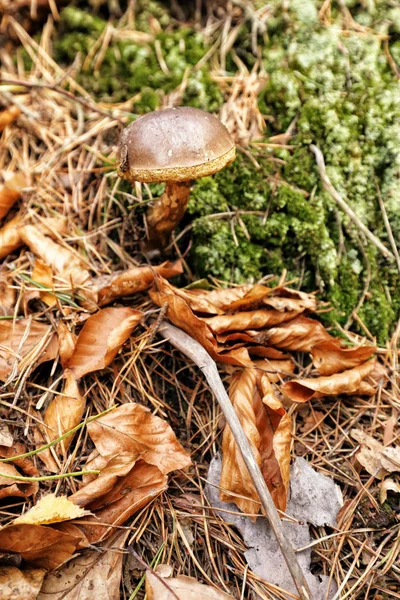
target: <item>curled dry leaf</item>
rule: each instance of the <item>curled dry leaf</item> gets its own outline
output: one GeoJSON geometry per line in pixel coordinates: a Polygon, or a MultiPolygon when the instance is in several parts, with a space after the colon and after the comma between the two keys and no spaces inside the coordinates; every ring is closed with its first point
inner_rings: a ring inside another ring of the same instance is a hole
{"type": "Polygon", "coordinates": [[[23,571],[14,566],[0,566],[0,588],[2,600],[36,600],[40,591],[44,577],[47,572],[43,569],[27,569],[23,571]]]}
{"type": "Polygon", "coordinates": [[[72,356],[74,352],[77,340],[77,336],[71,332],[66,324],[62,321],[60,321],[57,328],[57,333],[59,348],[59,355],[61,364],[65,369],[68,362],[72,356]]]}
{"type": "MultiPolygon", "coordinates": [[[[125,477],[121,477],[108,493],[87,506],[94,514],[94,517],[85,518],[84,522],[76,521],[90,543],[97,543],[107,537],[115,531],[114,527],[123,523],[167,488],[167,476],[162,474],[158,468],[139,460],[125,477]]],[[[70,498],[75,501],[74,495],[70,498]]]]}
{"type": "Polygon", "coordinates": [[[168,261],[156,266],[141,266],[132,268],[119,274],[114,275],[111,280],[105,285],[98,287],[98,302],[100,307],[110,303],[115,299],[124,296],[130,295],[148,289],[153,284],[155,273],[165,278],[169,278],[182,273],[182,264],[180,260],[173,263],[168,261]]]}
{"type": "MultiPolygon", "coordinates": [[[[14,218],[9,221],[4,227],[0,229],[0,259],[7,256],[24,244],[21,234],[21,230],[25,223],[24,219],[21,214],[17,214],[14,218]]],[[[49,218],[42,221],[36,225],[38,229],[50,237],[56,233],[62,233],[66,227],[66,220],[63,218],[49,218]]]]}
{"type": "Polygon", "coordinates": [[[356,454],[358,462],[371,474],[381,480],[386,473],[396,472],[400,472],[400,446],[395,446],[385,447],[371,436],[367,434],[361,429],[352,429],[350,432],[352,438],[356,440],[361,446],[360,451],[356,454]]]}
{"type": "MultiPolygon", "coordinates": [[[[51,267],[39,259],[37,259],[34,266],[31,276],[31,279],[36,283],[45,286],[51,290],[53,290],[53,272],[51,267]]],[[[38,290],[37,292],[33,292],[33,294],[37,294],[41,299],[47,306],[51,307],[57,304],[57,299],[54,292],[47,291],[43,290],[43,291],[38,290]]]]}
{"type": "Polygon", "coordinates": [[[266,373],[270,382],[280,382],[284,378],[289,376],[293,374],[295,369],[295,363],[291,360],[276,360],[267,358],[263,360],[257,360],[253,361],[254,367],[266,373]]]}
{"type": "Polygon", "coordinates": [[[266,305],[281,312],[296,311],[298,314],[306,310],[315,311],[317,304],[316,299],[314,295],[284,287],[269,288],[265,286],[257,284],[242,298],[232,303],[226,307],[226,312],[245,311],[249,311],[259,309],[266,305]]]}
{"type": "Polygon", "coordinates": [[[253,336],[253,342],[261,344],[267,343],[272,346],[292,351],[310,351],[316,343],[334,339],[325,329],[322,324],[315,320],[303,316],[299,316],[277,327],[272,327],[253,336]]]}
{"type": "Polygon", "coordinates": [[[245,311],[233,314],[220,315],[203,319],[214,333],[222,333],[230,331],[244,331],[250,329],[261,329],[265,327],[270,327],[292,319],[298,315],[298,311],[293,311],[283,312],[285,311],[259,309],[254,311],[245,311]]]}
{"type": "MultiPolygon", "coordinates": [[[[3,219],[8,212],[21,196],[21,191],[27,184],[25,176],[21,173],[9,172],[3,172],[4,184],[0,188],[0,219],[3,219]]],[[[1,114],[0,119],[1,121],[1,114]]]]}
{"type": "Polygon", "coordinates": [[[22,558],[30,565],[48,570],[54,569],[70,558],[78,548],[83,547],[87,544],[83,534],[77,527],[72,525],[65,531],[62,530],[62,525],[46,526],[31,524],[10,524],[0,529],[0,551],[20,554],[22,558]]]}
{"type": "MultiPolygon", "coordinates": [[[[81,421],[84,411],[86,403],[85,399],[80,393],[78,385],[75,376],[70,370],[65,371],[65,381],[62,394],[54,397],[45,412],[44,417],[46,443],[50,442],[58,438],[78,425],[81,421]]],[[[56,446],[55,450],[65,457],[68,449],[73,439],[73,433],[63,440],[56,446]]],[[[40,459],[50,454],[50,451],[46,450],[39,454],[40,459]]]]}
{"type": "Polygon", "coordinates": [[[363,380],[373,371],[375,364],[375,360],[369,360],[361,365],[352,369],[331,376],[305,379],[294,380],[286,383],[281,387],[281,391],[287,395],[293,402],[305,402],[314,398],[320,398],[326,396],[335,396],[345,394],[373,395],[376,389],[363,380]]]}
{"type": "Polygon", "coordinates": [[[4,130],[6,126],[10,124],[15,120],[16,120],[21,113],[21,111],[18,107],[13,105],[0,113],[0,132],[4,130]]]}
{"type": "Polygon", "coordinates": [[[375,346],[366,345],[351,348],[341,347],[339,340],[326,340],[317,344],[312,348],[313,364],[322,376],[332,375],[360,365],[372,357],[376,350],[375,346]]]}
{"type": "Polygon", "coordinates": [[[48,574],[45,579],[38,600],[87,600],[120,600],[120,585],[122,573],[122,566],[124,555],[122,551],[127,533],[123,532],[116,537],[114,536],[100,551],[88,550],[70,561],[55,573],[48,574]]]}
{"type": "Polygon", "coordinates": [[[51,266],[55,273],[67,283],[75,286],[79,286],[87,283],[90,278],[90,273],[85,267],[82,260],[70,249],[63,246],[53,241],[50,237],[45,235],[34,225],[26,225],[21,227],[20,234],[23,241],[35,255],[42,259],[47,265],[51,266]]]}
{"type": "Polygon", "coordinates": [[[392,491],[398,494],[400,494],[400,483],[397,482],[390,478],[388,478],[381,482],[379,486],[380,490],[380,503],[383,504],[387,499],[387,495],[388,491],[392,491]]]}
{"type": "Polygon", "coordinates": [[[64,496],[57,496],[54,494],[47,494],[41,498],[37,504],[24,514],[14,520],[13,524],[47,525],[75,519],[83,516],[89,513],[76,505],[68,498],[64,496]]]}
{"type": "Polygon", "coordinates": [[[16,295],[15,290],[12,286],[12,281],[10,276],[7,272],[1,271],[0,274],[0,315],[7,316],[12,315],[15,303],[16,295]]]}
{"type": "Polygon", "coordinates": [[[252,286],[247,285],[244,285],[233,288],[221,288],[212,290],[194,289],[182,289],[174,288],[176,294],[185,300],[189,305],[191,309],[195,312],[214,315],[219,314],[224,314],[225,310],[224,311],[225,306],[242,297],[252,286]]]}
{"type": "MultiPolygon", "coordinates": [[[[227,594],[213,587],[199,583],[196,579],[186,576],[180,576],[175,578],[167,577],[158,577],[148,570],[146,573],[146,592],[148,600],[175,600],[173,594],[181,600],[233,600],[233,596],[227,594]],[[165,579],[165,585],[163,582],[165,579]]],[[[157,573],[161,570],[157,567],[157,573]]]]}
{"type": "MultiPolygon", "coordinates": [[[[233,376],[230,388],[230,397],[263,475],[277,508],[284,511],[286,507],[289,480],[290,460],[291,425],[290,418],[275,395],[267,376],[254,369],[245,369],[233,376]]],[[[244,512],[257,513],[261,507],[256,490],[245,465],[241,453],[227,424],[224,431],[222,443],[223,459],[221,481],[221,500],[233,502],[244,512]]]]}
{"type": "Polygon", "coordinates": [[[24,473],[19,471],[12,463],[2,463],[0,466],[0,499],[8,497],[28,497],[38,492],[38,484],[35,482],[24,482],[13,479],[15,476],[20,477],[24,475],[24,473]]]}
{"type": "Polygon", "coordinates": [[[150,296],[154,303],[161,307],[167,304],[167,316],[172,323],[186,332],[199,342],[215,360],[234,365],[245,366],[251,366],[251,361],[247,351],[245,348],[234,349],[223,354],[222,349],[219,348],[213,334],[205,321],[194,314],[186,300],[178,295],[175,288],[166,281],[160,277],[155,277],[155,287],[149,292],[150,296]]]}
{"type": "Polygon", "coordinates": [[[149,409],[137,403],[129,403],[119,407],[87,425],[88,432],[101,456],[108,458],[123,454],[127,455],[137,460],[139,457],[149,464],[157,466],[164,475],[174,470],[185,468],[191,464],[190,456],[186,452],[178,441],[172,429],[168,423],[157,416],[153,415],[149,409]]]}
{"type": "Polygon", "coordinates": [[[0,380],[5,381],[15,367],[17,369],[22,366],[23,362],[29,364],[35,363],[37,365],[43,362],[51,360],[57,356],[58,348],[57,340],[52,330],[51,326],[29,319],[21,319],[17,321],[4,321],[0,320],[0,380]]]}
{"type": "Polygon", "coordinates": [[[102,309],[87,319],[78,337],[74,351],[66,365],[75,375],[78,379],[91,372],[102,369],[108,366],[141,320],[142,312],[126,307],[119,308],[108,308],[102,309]]]}

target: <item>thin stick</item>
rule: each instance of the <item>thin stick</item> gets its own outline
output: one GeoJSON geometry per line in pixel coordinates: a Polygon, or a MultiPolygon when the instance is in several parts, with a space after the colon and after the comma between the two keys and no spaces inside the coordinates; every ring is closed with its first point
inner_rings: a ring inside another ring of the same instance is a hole
{"type": "Polygon", "coordinates": [[[382,214],[385,226],[392,249],[396,259],[397,267],[400,274],[400,257],[399,252],[392,230],[385,206],[378,183],[377,179],[375,177],[375,182],[377,193],[378,200],[382,214]]]}
{"type": "Polygon", "coordinates": [[[325,189],[340,207],[350,218],[353,222],[365,235],[371,242],[381,253],[386,258],[394,259],[395,258],[392,252],[385,247],[382,243],[362,222],[356,214],[344,200],[333,186],[326,172],[325,164],[323,155],[320,149],[311,143],[310,148],[315,156],[320,176],[325,189]]]}
{"type": "Polygon", "coordinates": [[[249,442],[222,382],[215,362],[200,343],[178,328],[164,321],[160,326],[158,331],[167,340],[196,364],[204,374],[210,387],[218,401],[237,444],[260,499],[261,504],[264,509],[298,591],[301,600],[310,600],[311,596],[309,588],[296,556],[292,547],[284,535],[278,513],[258,465],[253,455],[249,442]]]}

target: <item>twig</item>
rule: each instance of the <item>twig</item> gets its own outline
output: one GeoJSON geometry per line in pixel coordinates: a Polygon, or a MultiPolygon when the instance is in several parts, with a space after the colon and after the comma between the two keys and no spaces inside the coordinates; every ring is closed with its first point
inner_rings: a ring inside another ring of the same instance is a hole
{"type": "Polygon", "coordinates": [[[237,444],[260,499],[261,504],[264,509],[298,591],[301,600],[311,600],[310,592],[305,578],[292,547],[284,535],[278,513],[258,465],[253,455],[249,442],[222,382],[215,362],[200,343],[178,328],[164,321],[159,328],[159,333],[173,345],[195,363],[202,371],[210,387],[218,401],[237,444]]]}
{"type": "Polygon", "coordinates": [[[132,545],[128,545],[127,550],[144,568],[152,573],[167,589],[172,595],[172,596],[178,600],[180,600],[180,598],[168,584],[163,577],[162,577],[145,562],[133,549],[132,545]]]}
{"type": "Polygon", "coordinates": [[[386,230],[388,235],[389,241],[391,245],[394,255],[396,259],[397,267],[400,274],[400,257],[399,252],[392,230],[385,206],[378,183],[377,179],[375,177],[375,182],[377,193],[378,200],[386,230]]]}
{"type": "Polygon", "coordinates": [[[347,203],[343,199],[333,186],[326,172],[325,164],[323,155],[320,149],[316,146],[312,144],[310,147],[315,156],[320,176],[325,189],[340,207],[350,218],[353,222],[365,235],[371,242],[382,254],[386,258],[394,259],[395,258],[391,251],[389,251],[375,235],[366,227],[347,203]]]}

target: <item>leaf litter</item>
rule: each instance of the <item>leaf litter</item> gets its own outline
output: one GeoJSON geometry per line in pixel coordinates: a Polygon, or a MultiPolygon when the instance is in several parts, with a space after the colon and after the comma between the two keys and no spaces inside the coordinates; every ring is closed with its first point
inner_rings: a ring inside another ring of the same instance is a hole
{"type": "MultiPolygon", "coordinates": [[[[378,476],[396,472],[397,447],[383,442],[384,424],[398,408],[398,332],[386,349],[343,330],[340,339],[310,315],[319,311],[317,296],[292,289],[283,276],[276,285],[262,283],[228,287],[214,280],[206,289],[181,286],[194,281],[183,259],[163,263],[156,254],[154,266],[140,251],[145,229],[128,219],[120,201],[122,192],[109,164],[116,146],[111,135],[127,117],[130,106],[100,107],[51,57],[51,24],[39,44],[12,18],[9,25],[35,62],[35,77],[48,83],[32,92],[16,87],[15,96],[28,112],[41,114],[40,121],[32,121],[11,105],[0,116],[12,153],[0,159],[0,169],[4,179],[0,192],[0,256],[5,259],[1,274],[0,373],[5,384],[1,407],[1,430],[8,426],[12,433],[1,446],[0,491],[8,504],[2,513],[0,551],[21,561],[21,570],[6,565],[5,584],[36,597],[45,570],[50,572],[39,597],[89,598],[92,589],[118,599],[126,544],[134,544],[150,565],[156,555],[178,568],[179,576],[166,579],[173,590],[188,597],[282,597],[283,590],[294,590],[291,580],[282,576],[284,563],[265,519],[259,516],[257,496],[217,404],[196,370],[167,344],[159,344],[157,316],[167,318],[202,344],[216,361],[278,507],[293,516],[283,521],[286,534],[303,550],[298,553],[308,574],[311,558],[320,575],[307,575],[319,594],[330,574],[346,589],[350,576],[359,582],[359,593],[365,596],[366,584],[379,593],[399,584],[396,570],[384,581],[367,564],[368,581],[356,557],[373,529],[375,560],[392,565],[400,552],[390,536],[397,523],[395,516],[387,522],[389,537],[381,537],[375,497],[384,502],[387,515],[399,486],[396,481],[378,476]],[[209,510],[202,490],[207,464],[221,445],[224,455],[222,497],[234,501],[223,505],[218,488],[213,503],[219,514],[209,510]],[[320,472],[328,473],[344,488],[347,498],[336,523],[333,515],[341,502],[330,482],[323,488],[320,472]],[[266,545],[274,554],[254,562],[258,540],[264,553],[266,545]],[[19,177],[25,164],[32,164],[29,186],[19,177]],[[297,453],[308,458],[293,462],[288,505],[289,463],[297,453]],[[242,519],[242,539],[230,525],[242,519]],[[361,508],[370,502],[368,528],[361,508]],[[299,520],[313,522],[313,543],[308,526],[299,520]],[[179,275],[179,287],[166,280],[179,275]],[[73,97],[58,92],[68,85],[73,97]],[[250,514],[249,518],[238,513],[238,505],[250,514]],[[197,581],[180,573],[196,574],[197,581]]],[[[149,597],[165,598],[168,589],[148,570],[146,587],[149,597]]],[[[134,573],[123,573],[124,594],[135,588],[134,573]]],[[[143,189],[136,188],[137,202],[143,199],[143,189]]],[[[393,424],[393,445],[398,435],[393,424]]]]}

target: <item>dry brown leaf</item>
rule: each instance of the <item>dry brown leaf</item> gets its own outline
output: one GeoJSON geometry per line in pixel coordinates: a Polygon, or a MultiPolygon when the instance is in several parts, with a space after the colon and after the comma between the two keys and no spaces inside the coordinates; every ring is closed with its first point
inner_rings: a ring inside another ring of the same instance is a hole
{"type": "Polygon", "coordinates": [[[68,532],[62,530],[61,525],[47,526],[27,524],[11,524],[0,529],[0,551],[20,554],[23,559],[30,565],[43,568],[47,570],[51,570],[56,568],[71,557],[78,548],[85,544],[85,537],[77,527],[72,525],[68,528],[68,532]]]}
{"type": "Polygon", "coordinates": [[[0,314],[4,316],[9,316],[13,314],[16,296],[15,290],[12,286],[12,282],[11,278],[7,272],[1,271],[0,274],[0,314]]]}
{"type": "Polygon", "coordinates": [[[375,346],[366,345],[351,348],[341,347],[339,340],[326,340],[317,344],[312,348],[313,364],[322,376],[332,375],[360,365],[372,357],[376,350],[375,346]]]}
{"type": "Polygon", "coordinates": [[[175,288],[169,284],[166,280],[160,277],[155,277],[155,287],[149,292],[150,296],[154,303],[161,307],[167,304],[167,316],[172,323],[186,332],[199,342],[215,360],[234,365],[245,366],[251,366],[251,361],[246,348],[235,349],[222,354],[223,348],[219,349],[213,334],[204,320],[199,318],[194,314],[186,300],[178,295],[175,288]]]}
{"type": "MultiPolygon", "coordinates": [[[[254,369],[245,369],[233,376],[230,388],[230,398],[242,425],[271,494],[277,508],[284,511],[286,507],[289,477],[291,430],[291,420],[276,397],[267,376],[254,369]]],[[[244,513],[259,513],[260,503],[255,488],[229,426],[225,425],[222,444],[223,458],[221,481],[221,500],[235,503],[244,513]]]]}
{"type": "Polygon", "coordinates": [[[281,387],[281,391],[287,395],[293,402],[305,402],[314,398],[320,398],[326,396],[333,396],[351,394],[370,395],[375,393],[375,388],[363,380],[373,371],[375,364],[375,360],[369,360],[361,365],[352,369],[331,376],[323,377],[294,380],[286,383],[281,387]]]}
{"type": "Polygon", "coordinates": [[[126,307],[108,308],[102,309],[87,319],[78,337],[74,351],[72,355],[66,364],[78,379],[91,372],[102,369],[108,366],[139,323],[142,316],[142,312],[126,307]]]}
{"type": "Polygon", "coordinates": [[[9,172],[3,172],[4,184],[0,188],[0,219],[3,219],[8,212],[21,196],[21,191],[27,184],[25,176],[21,173],[9,172]]]}
{"type": "MultiPolygon", "coordinates": [[[[45,426],[46,443],[50,442],[60,437],[65,433],[71,430],[80,423],[83,415],[86,403],[85,399],[80,393],[79,388],[74,374],[67,369],[64,374],[65,378],[65,382],[62,394],[55,396],[47,408],[43,419],[45,426]]],[[[57,445],[56,449],[64,458],[74,437],[72,433],[57,445]]],[[[50,454],[50,450],[45,450],[38,455],[41,459],[46,453],[50,454]]]]}
{"type": "Polygon", "coordinates": [[[15,367],[20,368],[23,360],[29,364],[33,362],[37,365],[43,362],[51,360],[57,356],[58,348],[57,340],[50,326],[44,323],[23,318],[17,321],[6,321],[0,320],[0,380],[5,381],[15,367]]]}
{"type": "MultiPolygon", "coordinates": [[[[173,590],[174,594],[181,600],[234,600],[232,596],[225,593],[211,586],[199,583],[196,579],[186,576],[180,576],[175,578],[167,577],[162,578],[167,585],[164,585],[162,581],[149,571],[146,571],[146,592],[148,600],[176,600],[170,590],[173,590]]],[[[159,567],[156,572],[159,572],[159,567]]]]}
{"type": "Polygon", "coordinates": [[[0,113],[0,132],[4,130],[6,126],[10,124],[15,120],[16,120],[21,113],[21,111],[17,106],[13,105],[8,108],[0,113]]]}
{"type": "Polygon", "coordinates": [[[254,311],[245,311],[230,315],[227,314],[203,319],[214,333],[224,333],[230,331],[244,331],[250,329],[261,329],[265,327],[270,327],[292,319],[298,315],[300,311],[293,311],[283,312],[285,311],[259,309],[254,311]]]}
{"type": "Polygon", "coordinates": [[[395,446],[385,447],[371,436],[367,434],[361,429],[352,429],[350,432],[351,436],[362,446],[356,456],[358,461],[371,475],[375,475],[378,479],[382,479],[385,473],[400,472],[400,446],[395,446]]]}
{"type": "MultiPolygon", "coordinates": [[[[0,229],[0,259],[7,256],[24,244],[21,234],[21,230],[25,223],[23,216],[21,214],[17,214],[14,218],[9,221],[4,227],[0,229]]],[[[62,233],[66,227],[66,219],[57,217],[59,218],[48,218],[37,224],[36,227],[47,235],[51,236],[58,233],[62,233]]]]}
{"type": "Polygon", "coordinates": [[[75,519],[79,518],[89,513],[76,505],[68,498],[64,496],[57,496],[51,493],[42,497],[35,506],[21,516],[12,521],[14,525],[18,524],[47,525],[75,519]]]}
{"type": "Polygon", "coordinates": [[[299,316],[277,327],[272,327],[253,336],[253,342],[260,344],[266,344],[287,350],[294,351],[310,351],[317,343],[334,339],[325,329],[322,324],[315,320],[303,316],[299,316]]]}
{"type": "Polygon", "coordinates": [[[244,296],[236,301],[225,307],[227,312],[244,311],[252,311],[261,308],[266,305],[281,312],[294,311],[299,314],[306,310],[315,311],[317,304],[315,296],[304,292],[284,287],[269,288],[263,285],[257,284],[244,296]]]}
{"type": "Polygon", "coordinates": [[[127,534],[125,532],[109,540],[106,545],[101,548],[101,552],[92,550],[88,550],[73,559],[56,572],[48,574],[44,581],[38,600],[120,600],[120,585],[122,573],[122,566],[124,555],[122,551],[127,534]]]}
{"type": "Polygon", "coordinates": [[[381,482],[379,486],[380,490],[380,503],[383,504],[387,499],[387,492],[390,491],[400,494],[400,483],[397,482],[390,478],[388,478],[381,482]]]}
{"type": "Polygon", "coordinates": [[[5,421],[4,420],[0,418],[0,446],[4,446],[8,448],[12,447],[14,443],[14,439],[9,427],[5,421]]]}
{"type": "MultiPolygon", "coordinates": [[[[31,279],[35,282],[45,286],[53,290],[53,272],[51,267],[39,259],[37,259],[35,263],[34,268],[31,275],[31,279]]],[[[43,291],[38,290],[38,295],[47,306],[51,307],[57,304],[57,299],[54,293],[43,291]]]]}
{"type": "Polygon", "coordinates": [[[0,588],[1,600],[36,600],[40,591],[46,571],[43,569],[27,569],[23,571],[14,566],[0,566],[0,588]]]}
{"type": "Polygon", "coordinates": [[[162,474],[158,468],[139,460],[127,475],[119,479],[110,492],[86,507],[94,513],[94,517],[85,518],[83,523],[76,521],[90,543],[97,543],[107,537],[116,530],[112,526],[121,525],[135,513],[152,500],[167,488],[167,476],[162,474]]]}
{"type": "Polygon", "coordinates": [[[261,360],[257,360],[253,361],[254,367],[266,373],[270,382],[280,382],[284,378],[289,376],[293,374],[295,369],[295,363],[291,360],[284,360],[265,359],[261,360]]]}
{"type": "Polygon", "coordinates": [[[137,403],[131,403],[122,405],[100,418],[88,424],[87,430],[100,455],[108,459],[122,454],[130,456],[136,461],[139,457],[149,464],[157,466],[164,475],[174,470],[183,469],[191,464],[190,457],[178,441],[172,429],[168,423],[157,416],[153,415],[149,409],[137,403]]]}
{"type": "Polygon", "coordinates": [[[191,309],[196,312],[208,314],[223,314],[227,306],[240,299],[251,289],[252,285],[243,285],[231,288],[219,288],[211,290],[197,289],[183,289],[179,290],[181,297],[187,301],[191,309]]]}
{"type": "Polygon", "coordinates": [[[62,321],[60,321],[57,328],[57,333],[59,348],[59,355],[61,364],[65,369],[68,362],[72,356],[74,352],[77,340],[77,336],[71,332],[66,324],[62,321]]]}
{"type": "MultiPolygon", "coordinates": [[[[120,297],[134,294],[147,289],[153,285],[155,273],[165,278],[169,278],[182,273],[182,264],[179,260],[173,263],[168,261],[156,266],[141,266],[132,268],[119,274],[114,275],[111,280],[107,285],[98,286],[98,298],[99,306],[103,306],[120,297]]],[[[96,282],[94,284],[96,288],[96,282]]]]}
{"type": "Polygon", "coordinates": [[[17,470],[17,468],[11,463],[0,463],[0,499],[8,497],[28,497],[38,492],[38,484],[34,482],[27,482],[17,481],[11,477],[20,477],[25,474],[17,470]]]}
{"type": "Polygon", "coordinates": [[[20,230],[20,234],[23,241],[35,255],[42,259],[47,265],[51,266],[55,273],[67,283],[75,286],[79,286],[88,282],[91,277],[89,272],[84,265],[82,260],[71,250],[53,241],[50,237],[45,235],[34,225],[24,225],[20,230]]]}
{"type": "Polygon", "coordinates": [[[307,433],[315,428],[316,425],[322,423],[326,415],[320,411],[315,410],[308,414],[304,419],[302,426],[300,428],[301,433],[307,433]]]}

